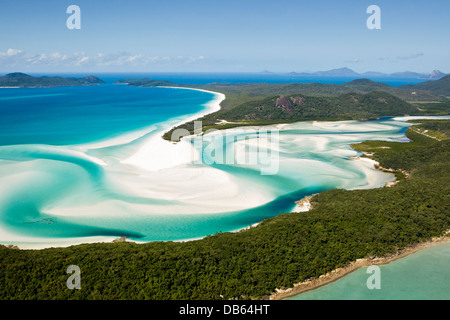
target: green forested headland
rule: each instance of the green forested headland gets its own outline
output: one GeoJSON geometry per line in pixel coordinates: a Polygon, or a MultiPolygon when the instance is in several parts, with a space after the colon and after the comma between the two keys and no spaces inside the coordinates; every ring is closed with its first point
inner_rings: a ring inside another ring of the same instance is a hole
{"type": "Polygon", "coordinates": [[[4,76],[0,76],[0,87],[24,87],[28,88],[45,87],[76,86],[80,86],[95,85],[104,84],[105,82],[97,77],[91,75],[86,77],[80,78],[69,77],[51,76],[53,77],[45,76],[37,77],[22,73],[18,72],[13,73],[9,73],[4,76]]]}
{"type": "Polygon", "coordinates": [[[125,84],[131,86],[141,86],[150,87],[167,86],[171,87],[172,86],[178,86],[177,84],[169,81],[163,80],[156,80],[145,78],[130,78],[128,79],[124,79],[116,81],[115,84],[125,84]]]}
{"type": "Polygon", "coordinates": [[[358,150],[373,153],[373,157],[385,168],[408,170],[409,179],[402,179],[396,186],[367,190],[334,190],[321,193],[312,197],[313,207],[309,212],[283,214],[263,221],[260,225],[237,233],[219,233],[200,240],[187,242],[158,242],[143,244],[128,243],[90,244],[40,250],[15,250],[0,246],[0,299],[200,299],[261,298],[273,292],[280,287],[289,287],[298,282],[317,277],[360,258],[385,255],[415,243],[426,241],[433,237],[442,235],[450,226],[450,148],[448,136],[450,120],[427,121],[406,131],[411,143],[372,141],[353,146],[358,150]],[[69,265],[78,265],[81,270],[81,290],[69,290],[66,286],[67,275],[66,270],[69,265]],[[433,134],[440,133],[440,139],[431,138],[421,133],[426,130],[433,134]]]}

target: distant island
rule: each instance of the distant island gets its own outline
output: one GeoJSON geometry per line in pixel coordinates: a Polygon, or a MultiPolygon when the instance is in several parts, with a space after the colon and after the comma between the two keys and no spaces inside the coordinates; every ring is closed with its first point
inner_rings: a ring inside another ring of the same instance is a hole
{"type": "Polygon", "coordinates": [[[146,78],[141,79],[137,78],[132,78],[134,79],[124,79],[116,81],[115,84],[126,84],[132,86],[154,87],[163,86],[180,86],[177,84],[169,81],[161,80],[154,80],[146,78]]]}
{"type": "Polygon", "coordinates": [[[97,77],[91,75],[86,77],[81,78],[63,77],[56,76],[52,77],[45,76],[39,77],[35,77],[24,73],[16,72],[14,73],[9,73],[4,76],[0,77],[0,87],[19,87],[23,88],[25,87],[29,88],[38,87],[48,87],[71,86],[79,86],[96,85],[106,83],[97,77]]]}
{"type": "MultiPolygon", "coordinates": [[[[438,70],[433,70],[430,74],[420,73],[408,71],[402,72],[398,72],[390,74],[378,72],[371,71],[362,73],[358,73],[349,68],[343,67],[345,68],[331,69],[333,70],[310,72],[312,73],[304,72],[291,72],[287,74],[300,77],[361,77],[375,77],[373,78],[380,77],[387,78],[385,77],[398,78],[419,79],[430,80],[437,80],[447,75],[438,70]]],[[[263,74],[267,74],[274,73],[265,70],[260,73],[263,74]]]]}

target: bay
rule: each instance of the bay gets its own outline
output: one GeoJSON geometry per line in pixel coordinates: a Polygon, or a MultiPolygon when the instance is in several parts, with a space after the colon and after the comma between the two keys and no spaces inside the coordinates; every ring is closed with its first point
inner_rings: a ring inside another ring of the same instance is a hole
{"type": "Polygon", "coordinates": [[[110,84],[100,86],[20,89],[0,89],[0,114],[0,243],[17,245],[22,248],[41,248],[111,240],[124,236],[133,241],[181,241],[199,238],[219,232],[235,231],[251,226],[266,218],[294,210],[296,201],[308,195],[336,188],[355,189],[380,187],[394,179],[393,175],[377,171],[371,161],[350,159],[359,155],[349,144],[367,140],[408,141],[403,133],[409,125],[402,119],[383,118],[375,121],[305,122],[291,124],[228,130],[217,133],[223,138],[232,137],[230,145],[221,145],[221,139],[204,143],[208,137],[190,137],[175,145],[161,138],[162,133],[179,123],[216,109],[224,97],[217,93],[173,88],[139,88],[110,84]],[[227,148],[235,151],[230,163],[208,162],[212,155],[205,152],[212,147],[216,150],[227,148]],[[261,146],[271,157],[251,163],[240,163],[237,159],[258,156],[261,146]],[[268,130],[274,133],[272,144],[266,145],[260,136],[268,130]],[[261,167],[271,163],[276,170],[270,174],[262,174],[261,167]]]}

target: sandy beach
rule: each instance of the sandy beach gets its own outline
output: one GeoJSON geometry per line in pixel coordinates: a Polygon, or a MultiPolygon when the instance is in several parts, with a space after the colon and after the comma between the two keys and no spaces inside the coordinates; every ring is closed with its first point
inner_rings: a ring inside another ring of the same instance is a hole
{"type": "Polygon", "coordinates": [[[207,114],[219,111],[221,102],[226,98],[224,94],[201,89],[194,89],[182,87],[160,87],[167,88],[185,90],[195,90],[214,94],[216,98],[208,103],[203,111],[195,114],[177,123],[171,123],[159,130],[152,133],[151,135],[135,154],[128,158],[123,160],[122,163],[129,164],[139,167],[148,171],[155,171],[176,166],[183,164],[189,163],[196,160],[199,156],[188,141],[189,137],[186,137],[179,142],[175,143],[162,139],[162,135],[173,127],[176,127],[184,123],[198,119],[207,114]]]}
{"type": "MultiPolygon", "coordinates": [[[[201,156],[191,143],[192,136],[187,136],[175,143],[163,139],[162,135],[172,128],[201,117],[207,114],[220,110],[220,104],[225,98],[224,94],[205,90],[180,87],[160,87],[181,90],[191,90],[207,92],[215,95],[215,99],[207,103],[204,110],[178,122],[170,122],[162,127],[150,126],[146,133],[145,129],[105,141],[76,147],[85,151],[128,143],[138,138],[146,136],[131,156],[119,160],[118,165],[108,165],[113,174],[109,175],[109,181],[120,193],[129,194],[134,196],[178,202],[178,204],[168,206],[164,204],[148,206],[133,204],[134,211],[141,215],[162,214],[192,214],[219,213],[234,210],[240,210],[256,206],[273,199],[268,193],[258,191],[254,188],[245,188],[246,183],[221,170],[206,166],[192,166],[201,156]]],[[[79,216],[84,212],[107,212],[108,216],[121,215],[121,211],[116,210],[117,205],[122,207],[128,205],[114,200],[107,203],[92,204],[89,208],[76,207],[51,209],[48,213],[63,216],[79,216]]]]}

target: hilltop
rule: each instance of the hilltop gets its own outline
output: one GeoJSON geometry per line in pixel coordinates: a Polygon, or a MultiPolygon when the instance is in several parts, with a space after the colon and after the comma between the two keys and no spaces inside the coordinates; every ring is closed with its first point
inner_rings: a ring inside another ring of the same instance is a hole
{"type": "Polygon", "coordinates": [[[428,91],[434,93],[434,94],[443,96],[448,97],[450,96],[450,75],[447,75],[436,81],[428,81],[424,82],[414,85],[409,85],[401,86],[400,88],[408,89],[411,90],[415,90],[413,89],[428,91]]]}
{"type": "Polygon", "coordinates": [[[268,120],[286,120],[293,121],[316,120],[366,120],[375,119],[382,116],[411,114],[417,110],[412,105],[394,96],[380,91],[363,94],[356,93],[354,94],[349,93],[335,97],[318,97],[302,95],[276,96],[269,97],[263,100],[244,103],[237,108],[224,112],[220,116],[224,119],[229,121],[250,120],[255,121],[268,120]]]}

